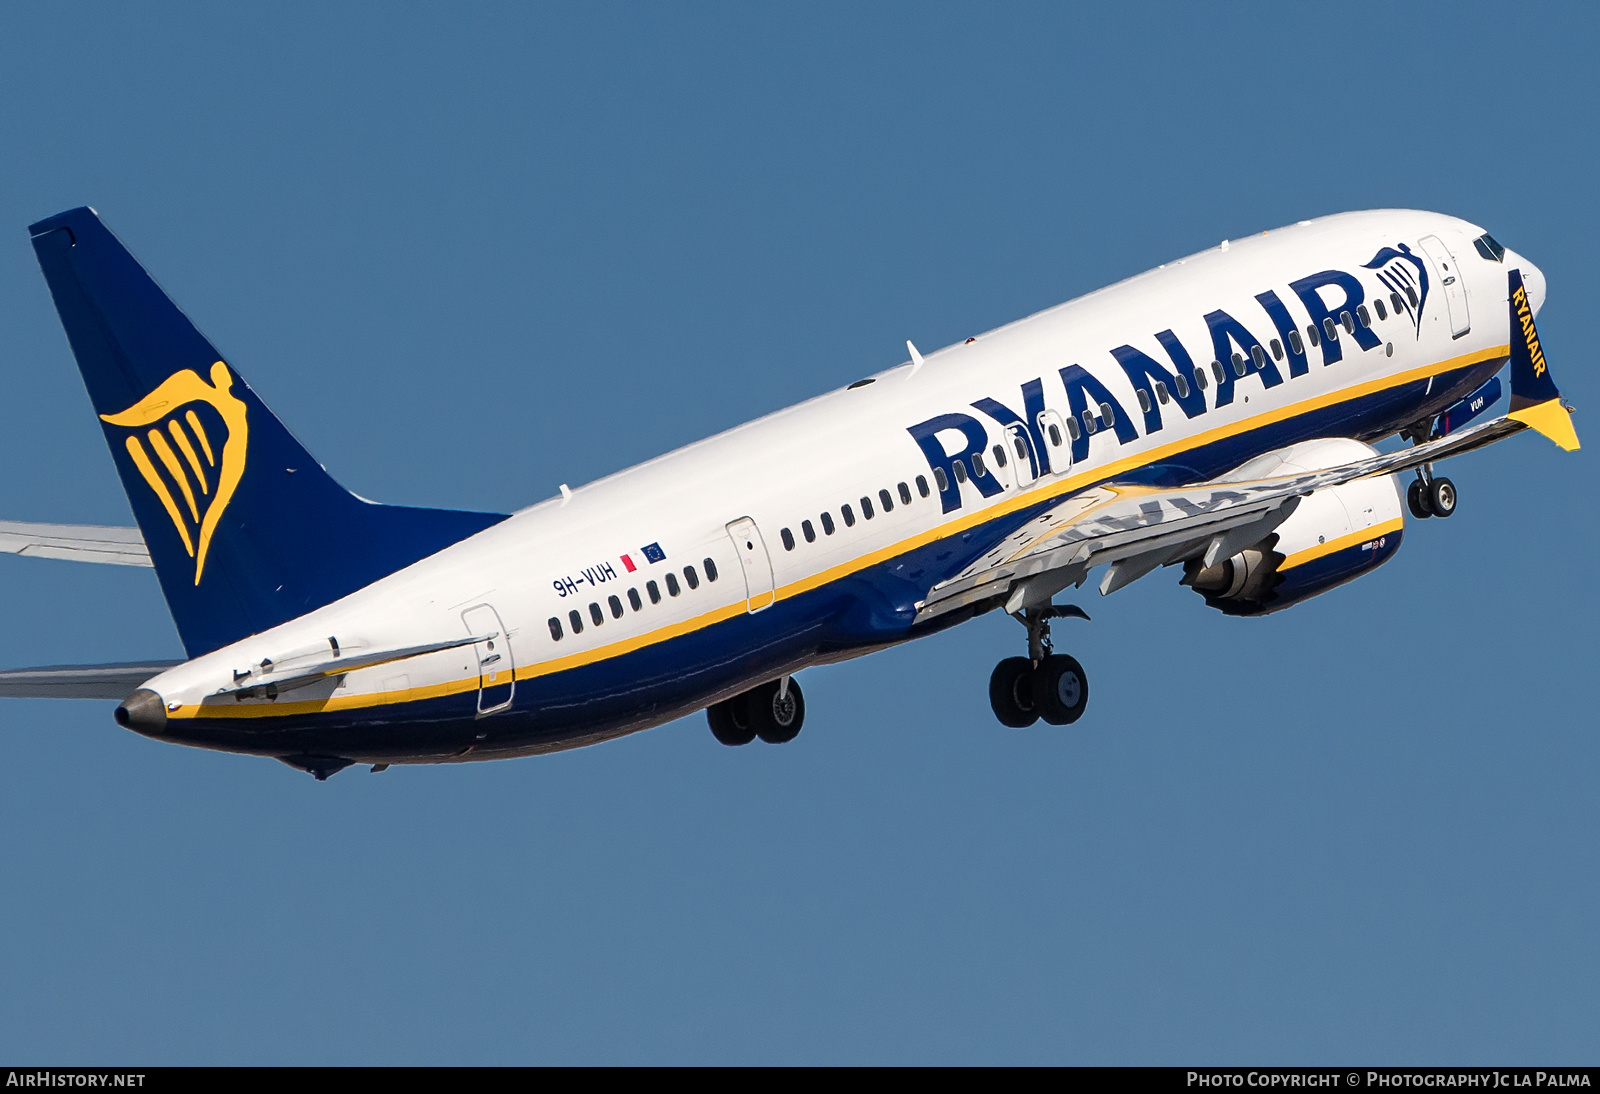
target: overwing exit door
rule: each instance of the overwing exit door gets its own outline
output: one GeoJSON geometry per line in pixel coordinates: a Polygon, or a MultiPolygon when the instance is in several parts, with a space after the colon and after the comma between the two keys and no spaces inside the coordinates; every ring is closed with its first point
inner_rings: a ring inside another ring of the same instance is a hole
{"type": "Polygon", "coordinates": [[[750,517],[742,517],[728,524],[726,528],[739,556],[747,591],[747,612],[754,613],[769,606],[775,601],[775,579],[771,561],[756,523],[750,517]]]}
{"type": "Polygon", "coordinates": [[[1459,338],[1470,331],[1470,321],[1467,298],[1454,257],[1439,237],[1430,235],[1419,239],[1418,244],[1428,258],[1439,280],[1444,295],[1453,338],[1459,338]]]}
{"type": "Polygon", "coordinates": [[[478,698],[478,713],[483,716],[509,707],[514,694],[514,663],[509,639],[495,609],[486,603],[464,611],[462,618],[471,636],[488,636],[485,641],[474,643],[472,648],[477,659],[480,678],[478,698]]]}
{"type": "Polygon", "coordinates": [[[1010,424],[1005,430],[1007,447],[1012,451],[1008,453],[1018,488],[1022,489],[1032,485],[1036,479],[1035,460],[1032,441],[1025,426],[1018,424],[1010,424]]]}

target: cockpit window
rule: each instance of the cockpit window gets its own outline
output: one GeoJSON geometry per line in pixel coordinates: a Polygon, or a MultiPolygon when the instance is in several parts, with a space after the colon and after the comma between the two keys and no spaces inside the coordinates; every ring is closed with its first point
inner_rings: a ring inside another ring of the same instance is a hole
{"type": "Polygon", "coordinates": [[[1474,245],[1479,254],[1486,260],[1497,262],[1502,262],[1506,249],[1490,235],[1486,233],[1474,240],[1474,245]]]}

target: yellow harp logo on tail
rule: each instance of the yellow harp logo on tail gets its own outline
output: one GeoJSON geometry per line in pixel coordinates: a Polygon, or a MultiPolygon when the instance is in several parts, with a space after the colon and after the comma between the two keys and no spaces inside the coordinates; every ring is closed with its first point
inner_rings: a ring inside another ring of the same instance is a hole
{"type": "Polygon", "coordinates": [[[233,378],[223,361],[212,365],[209,384],[190,368],[174,374],[138,403],[121,413],[100,416],[107,423],[136,430],[124,440],[128,454],[170,517],[190,557],[195,559],[195,585],[200,583],[213,534],[245,471],[248,432],[245,404],[231,393],[233,378]],[[221,419],[222,435],[217,437],[215,420],[208,426],[197,410],[206,406],[221,419]]]}

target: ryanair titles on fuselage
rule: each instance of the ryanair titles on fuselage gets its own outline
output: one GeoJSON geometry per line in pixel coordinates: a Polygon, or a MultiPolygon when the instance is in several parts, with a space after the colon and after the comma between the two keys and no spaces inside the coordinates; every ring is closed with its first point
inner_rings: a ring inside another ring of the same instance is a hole
{"type": "MultiPolygon", "coordinates": [[[[1330,268],[1288,284],[1311,320],[1304,338],[1276,290],[1269,289],[1253,297],[1277,332],[1270,348],[1236,317],[1219,308],[1202,317],[1211,337],[1212,358],[1199,366],[1171,328],[1153,334],[1172,368],[1128,344],[1108,350],[1136,390],[1144,394],[1140,407],[1145,436],[1163,429],[1162,407],[1169,399],[1191,420],[1208,412],[1207,387],[1216,388],[1211,410],[1233,404],[1236,383],[1254,371],[1268,390],[1285,382],[1279,364],[1286,364],[1290,378],[1308,374],[1310,350],[1319,349],[1323,366],[1343,360],[1342,335],[1351,337],[1363,351],[1377,348],[1383,341],[1370,327],[1353,319],[1367,300],[1361,280],[1347,272],[1330,268]],[[1322,291],[1331,290],[1343,297],[1330,306],[1322,291]]],[[[962,507],[960,483],[969,479],[985,498],[999,494],[1004,489],[983,461],[989,433],[983,422],[966,412],[951,412],[907,427],[932,469],[945,513],[962,507]],[[948,452],[939,433],[960,433],[965,446],[948,452]]],[[[1141,436],[1133,418],[1103,382],[1076,362],[1058,369],[1072,419],[1070,454],[1074,465],[1087,459],[1092,434],[1103,431],[1114,433],[1120,446],[1141,436]]],[[[1021,384],[1022,414],[994,398],[981,398],[970,405],[1004,428],[1017,427],[1028,440],[1028,456],[1034,476],[1053,470],[1045,438],[1043,378],[1021,384]]],[[[1397,249],[1385,247],[1363,268],[1376,269],[1399,263],[1416,267],[1418,286],[1404,283],[1405,295],[1397,294],[1419,336],[1428,287],[1425,267],[1403,243],[1397,249]]]]}

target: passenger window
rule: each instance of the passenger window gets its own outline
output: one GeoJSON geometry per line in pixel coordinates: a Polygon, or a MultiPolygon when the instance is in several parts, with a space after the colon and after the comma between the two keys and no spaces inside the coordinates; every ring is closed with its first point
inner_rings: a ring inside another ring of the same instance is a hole
{"type": "Polygon", "coordinates": [[[622,618],[624,611],[621,601],[617,595],[611,595],[608,599],[608,604],[613,618],[618,619],[622,618]]]}
{"type": "Polygon", "coordinates": [[[785,527],[780,530],[780,537],[784,546],[785,550],[792,551],[795,547],[796,542],[790,529],[785,527]]]}
{"type": "Polygon", "coordinates": [[[809,543],[814,542],[816,537],[814,528],[812,524],[809,520],[803,520],[801,525],[804,538],[809,543]]]}
{"type": "Polygon", "coordinates": [[[1170,401],[1170,397],[1164,382],[1160,381],[1154,381],[1154,386],[1157,398],[1162,405],[1167,405],[1170,401]]]}
{"type": "Polygon", "coordinates": [[[835,530],[835,524],[829,512],[823,512],[820,518],[825,534],[830,536],[834,534],[835,530]]]}
{"type": "Polygon", "coordinates": [[[1246,372],[1246,367],[1242,355],[1236,352],[1230,357],[1234,372],[1236,377],[1243,377],[1246,372]]]}
{"type": "Polygon", "coordinates": [[[691,565],[684,567],[683,573],[688,586],[692,590],[698,588],[700,582],[696,569],[691,565]]]}
{"type": "Polygon", "coordinates": [[[1280,361],[1284,360],[1284,355],[1281,342],[1277,339],[1272,339],[1270,343],[1272,354],[1275,360],[1280,361]]]}
{"type": "Polygon", "coordinates": [[[703,560],[703,566],[707,581],[714,582],[718,579],[718,573],[716,565],[713,559],[708,557],[703,560]]]}
{"type": "Polygon", "coordinates": [[[662,598],[657,584],[653,579],[647,582],[646,588],[648,596],[652,604],[659,604],[662,598]]]}
{"type": "Polygon", "coordinates": [[[1306,333],[1311,347],[1315,348],[1319,346],[1320,342],[1317,327],[1313,324],[1306,327],[1306,333]]]}
{"type": "Polygon", "coordinates": [[[1006,454],[1002,445],[997,444],[993,446],[992,450],[997,468],[1003,468],[1007,466],[1006,454]]]}
{"type": "Polygon", "coordinates": [[[596,602],[592,602],[589,606],[589,614],[594,624],[598,626],[603,623],[604,616],[600,605],[596,602]]]}
{"type": "Polygon", "coordinates": [[[1418,300],[1414,288],[1409,285],[1404,286],[1406,298],[1414,310],[1418,305],[1418,300]]]}
{"type": "Polygon", "coordinates": [[[1101,403],[1099,408],[1101,413],[1101,418],[1105,427],[1109,428],[1114,423],[1115,419],[1112,406],[1108,403],[1101,403]]]}
{"type": "Polygon", "coordinates": [[[552,640],[558,641],[562,639],[563,635],[563,630],[561,622],[558,617],[550,617],[547,622],[552,640]]]}
{"type": "Polygon", "coordinates": [[[633,611],[637,612],[642,610],[642,602],[639,594],[637,588],[630,588],[627,593],[629,604],[633,611]]]}
{"type": "Polygon", "coordinates": [[[1211,364],[1211,369],[1217,383],[1222,385],[1226,380],[1226,373],[1224,367],[1220,361],[1214,360],[1211,364]]]}
{"type": "Polygon", "coordinates": [[[965,483],[968,478],[964,462],[958,459],[954,461],[952,467],[954,472],[955,478],[958,483],[965,483]]]}
{"type": "Polygon", "coordinates": [[[1096,431],[1096,423],[1094,415],[1092,411],[1086,409],[1082,413],[1082,418],[1084,425],[1084,430],[1086,434],[1091,435],[1096,431]]]}
{"type": "Polygon", "coordinates": [[[915,480],[919,494],[922,498],[927,498],[930,493],[930,489],[925,477],[919,474],[915,480]]]}
{"type": "Polygon", "coordinates": [[[1337,335],[1335,323],[1332,317],[1326,317],[1323,322],[1323,328],[1329,341],[1337,341],[1337,335]]]}
{"type": "Polygon", "coordinates": [[[1136,388],[1136,396],[1141,410],[1148,413],[1152,408],[1152,403],[1149,395],[1144,388],[1136,388]]]}
{"type": "Polygon", "coordinates": [[[1077,418],[1067,418],[1064,423],[1070,440],[1076,441],[1080,436],[1080,431],[1077,418]]]}
{"type": "Polygon", "coordinates": [[[574,634],[581,634],[583,630],[583,622],[578,610],[574,609],[569,612],[569,623],[574,634]]]}
{"type": "Polygon", "coordinates": [[[979,478],[985,475],[986,471],[981,452],[972,452],[971,457],[972,474],[974,478],[979,478]]]}
{"type": "Polygon", "coordinates": [[[1206,390],[1208,383],[1206,373],[1203,368],[1196,368],[1194,372],[1194,378],[1196,387],[1200,391],[1206,390]]]}
{"type": "Polygon", "coordinates": [[[912,501],[912,497],[909,486],[903,481],[898,484],[898,491],[902,504],[909,505],[912,501]]]}
{"type": "Polygon", "coordinates": [[[1403,310],[1403,304],[1401,296],[1398,292],[1391,292],[1389,297],[1392,309],[1396,316],[1400,315],[1403,310]]]}
{"type": "Polygon", "coordinates": [[[1380,321],[1385,320],[1388,318],[1383,298],[1380,296],[1373,299],[1373,303],[1377,316],[1380,321]]]}
{"type": "Polygon", "coordinates": [[[887,513],[893,510],[894,504],[891,496],[887,489],[880,489],[879,494],[879,498],[883,511],[887,513]]]}
{"type": "Polygon", "coordinates": [[[1288,335],[1289,346],[1292,352],[1296,355],[1304,355],[1304,347],[1297,331],[1291,331],[1288,335]]]}
{"type": "MultiPolygon", "coordinates": [[[[855,520],[854,512],[849,504],[846,503],[841,506],[841,516],[846,527],[853,527],[855,520]]],[[[955,466],[959,468],[962,466],[958,461],[955,466]]]]}
{"type": "Polygon", "coordinates": [[[1354,320],[1351,314],[1348,310],[1343,310],[1340,315],[1340,322],[1344,327],[1347,333],[1353,334],[1355,327],[1354,320]]]}
{"type": "Polygon", "coordinates": [[[863,496],[859,499],[863,516],[867,520],[873,519],[875,515],[871,499],[869,496],[863,496]]]}
{"type": "Polygon", "coordinates": [[[948,489],[948,478],[943,469],[935,467],[933,470],[935,481],[940,491],[942,492],[948,489]]]}
{"type": "Polygon", "coordinates": [[[680,595],[681,589],[675,574],[668,572],[664,578],[668,594],[673,597],[680,595]]]}
{"type": "Polygon", "coordinates": [[[1013,436],[1013,446],[1017,454],[1017,459],[1022,460],[1027,459],[1028,453],[1027,447],[1020,435],[1013,436]]]}
{"type": "Polygon", "coordinates": [[[1266,355],[1264,350],[1258,345],[1252,347],[1251,352],[1251,357],[1258,371],[1263,370],[1266,365],[1266,355]]]}
{"type": "Polygon", "coordinates": [[[1051,445],[1058,448],[1062,443],[1062,439],[1057,426],[1051,423],[1048,428],[1049,438],[1051,445]]]}
{"type": "Polygon", "coordinates": [[[1175,378],[1174,382],[1178,397],[1181,399],[1188,398],[1190,391],[1189,386],[1185,377],[1180,373],[1175,378]]]}
{"type": "Polygon", "coordinates": [[[1358,306],[1356,314],[1359,322],[1365,328],[1370,328],[1371,324],[1371,320],[1368,310],[1364,304],[1358,306]]]}

